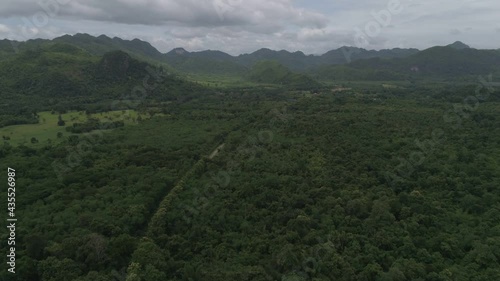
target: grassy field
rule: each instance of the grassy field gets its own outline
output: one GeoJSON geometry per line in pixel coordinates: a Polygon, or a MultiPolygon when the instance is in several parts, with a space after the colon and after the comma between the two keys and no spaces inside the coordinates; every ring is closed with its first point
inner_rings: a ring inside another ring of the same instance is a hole
{"type": "Polygon", "coordinates": [[[272,84],[256,83],[248,80],[240,76],[222,75],[212,75],[190,74],[183,77],[188,80],[199,84],[206,87],[219,89],[230,88],[241,88],[262,86],[266,87],[275,87],[277,86],[272,84]]]}
{"type": "Polygon", "coordinates": [[[62,119],[66,122],[65,126],[57,126],[59,115],[48,112],[39,112],[39,123],[37,124],[17,125],[0,128],[0,136],[10,138],[7,142],[13,145],[20,145],[39,146],[60,141],[73,134],[65,130],[66,126],[71,126],[75,123],[83,123],[89,118],[96,118],[104,122],[123,121],[127,125],[131,125],[135,124],[138,117],[145,119],[150,116],[141,115],[133,110],[128,110],[124,111],[114,111],[94,114],[87,116],[84,111],[78,112],[69,112],[65,114],[62,114],[62,119]],[[30,143],[33,137],[37,139],[38,143],[30,143]],[[63,137],[58,139],[58,133],[62,133],[63,137]]]}

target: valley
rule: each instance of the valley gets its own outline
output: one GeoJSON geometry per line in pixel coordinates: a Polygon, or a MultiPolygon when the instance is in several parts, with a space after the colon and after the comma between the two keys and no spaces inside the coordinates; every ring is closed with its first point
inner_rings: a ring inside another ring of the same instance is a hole
{"type": "MultiPolygon", "coordinates": [[[[500,276],[500,104],[498,50],[475,50],[459,43],[427,49],[358,50],[351,63],[343,62],[342,48],[316,57],[299,52],[263,50],[235,57],[218,51],[190,52],[180,48],[164,54],[145,41],[76,34],[49,40],[31,40],[19,44],[20,53],[11,53],[8,40],[0,41],[0,170],[15,169],[17,188],[17,273],[14,280],[5,269],[0,274],[0,280],[86,281],[283,280],[497,280],[500,276]]],[[[1,243],[0,252],[7,252],[7,244],[1,243]]],[[[0,180],[7,183],[5,172],[0,180]]]]}

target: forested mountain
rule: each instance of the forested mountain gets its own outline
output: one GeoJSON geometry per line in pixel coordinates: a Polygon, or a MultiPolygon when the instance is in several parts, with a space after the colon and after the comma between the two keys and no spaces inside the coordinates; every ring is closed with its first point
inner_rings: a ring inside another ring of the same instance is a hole
{"type": "Polygon", "coordinates": [[[234,76],[243,75],[248,69],[247,67],[235,62],[233,57],[225,53],[218,51],[188,52],[182,48],[177,48],[165,54],[163,58],[165,62],[181,72],[191,74],[230,75],[234,76]]]}
{"type": "Polygon", "coordinates": [[[430,48],[407,57],[390,59],[376,58],[355,61],[345,66],[323,66],[318,68],[312,72],[324,79],[371,80],[403,80],[415,78],[440,79],[460,79],[495,73],[500,71],[500,51],[496,50],[481,50],[470,48],[466,45],[460,42],[443,47],[439,46],[430,48]],[[347,76],[342,74],[347,72],[347,76]]]}
{"type": "Polygon", "coordinates": [[[355,60],[378,57],[385,58],[406,57],[419,51],[415,49],[397,49],[377,51],[351,47],[344,47],[330,51],[322,55],[306,55],[299,51],[291,53],[285,50],[277,51],[263,48],[252,53],[233,56],[220,51],[211,51],[189,52],[181,48],[177,48],[167,53],[163,54],[147,42],[138,39],[130,40],[124,40],[116,37],[112,38],[105,35],[96,37],[86,34],[65,35],[51,40],[36,39],[25,42],[18,42],[6,40],[0,41],[0,58],[5,54],[12,54],[14,51],[13,47],[24,50],[52,42],[66,43],[77,46],[94,55],[100,55],[115,50],[122,50],[137,58],[151,61],[152,60],[167,63],[185,73],[226,74],[240,74],[262,60],[275,60],[294,71],[302,72],[315,66],[333,64],[345,64],[355,60]],[[207,69],[206,65],[211,65],[212,69],[207,69]]]}
{"type": "Polygon", "coordinates": [[[135,58],[162,65],[166,69],[172,72],[188,74],[244,77],[251,70],[254,65],[262,61],[275,61],[295,72],[307,73],[321,80],[400,80],[417,79],[421,77],[440,79],[449,79],[453,77],[464,77],[495,72],[499,70],[500,60],[500,50],[482,50],[474,49],[459,41],[446,46],[437,46],[421,51],[414,49],[402,49],[398,48],[378,51],[352,47],[344,47],[330,51],[321,55],[306,55],[302,52],[276,51],[264,48],[252,53],[233,56],[220,51],[212,50],[197,52],[189,52],[182,48],[177,48],[164,54],[146,42],[136,39],[130,41],[117,38],[110,38],[104,35],[96,37],[86,34],[77,34],[72,36],[67,35],[50,40],[35,39],[24,42],[14,42],[7,40],[0,41],[0,59],[5,59],[14,54],[14,47],[20,50],[31,50],[59,43],[69,44],[77,47],[92,55],[101,56],[106,53],[116,50],[120,50],[126,52],[135,58]]]}
{"type": "Polygon", "coordinates": [[[291,71],[287,68],[276,61],[260,61],[253,66],[247,75],[248,75],[249,80],[259,83],[277,84],[291,87],[295,89],[311,89],[315,87],[320,87],[321,85],[313,79],[305,74],[295,73],[291,71]]]}
{"type": "Polygon", "coordinates": [[[311,55],[307,56],[303,53],[299,51],[292,53],[285,50],[277,51],[272,50],[264,48],[254,52],[250,54],[243,54],[234,59],[240,63],[247,66],[251,66],[261,61],[275,61],[289,68],[294,71],[302,71],[315,64],[317,59],[315,56],[311,55]]]}
{"type": "Polygon", "coordinates": [[[86,51],[91,54],[100,56],[106,53],[117,50],[125,51],[135,57],[145,60],[154,60],[161,61],[164,55],[161,53],[147,42],[138,39],[130,40],[125,40],[116,37],[111,38],[105,35],[101,35],[96,37],[86,34],[79,33],[74,35],[66,35],[49,40],[38,39],[34,40],[29,40],[25,42],[20,42],[5,40],[0,44],[0,50],[6,52],[13,53],[16,49],[20,51],[48,45],[51,43],[62,43],[74,45],[86,51]]]}
{"type": "Polygon", "coordinates": [[[469,46],[468,45],[463,43],[464,42],[457,41],[449,45],[446,46],[451,47],[452,47],[452,48],[461,50],[462,49],[468,49],[471,47],[469,46]]]}
{"type": "Polygon", "coordinates": [[[382,50],[378,51],[372,50],[369,51],[364,49],[352,47],[343,47],[338,49],[330,51],[322,55],[305,55],[302,51],[292,52],[284,50],[276,51],[265,48],[261,49],[249,54],[244,54],[234,57],[219,51],[188,52],[181,48],[173,50],[167,54],[167,62],[175,64],[175,62],[184,58],[190,58],[194,60],[196,64],[201,65],[207,60],[236,64],[249,68],[261,61],[276,61],[285,66],[293,71],[303,72],[316,66],[322,65],[339,64],[346,64],[352,61],[369,58],[396,58],[409,56],[418,52],[418,49],[404,49],[382,50]]]}
{"type": "MultiPolygon", "coordinates": [[[[203,90],[199,85],[179,79],[174,75],[167,72],[162,65],[157,66],[132,58],[129,54],[122,51],[113,51],[100,56],[95,56],[80,48],[70,44],[50,42],[24,51],[0,61],[0,102],[1,114],[0,126],[37,122],[33,113],[46,110],[55,110],[62,112],[69,110],[87,110],[91,112],[110,110],[109,101],[116,99],[129,99],[142,101],[148,97],[131,92],[134,87],[142,86],[146,78],[150,84],[156,86],[150,90],[150,94],[155,94],[157,99],[163,100],[188,99],[192,93],[203,90]]],[[[115,109],[124,109],[122,105],[115,109]]]]}

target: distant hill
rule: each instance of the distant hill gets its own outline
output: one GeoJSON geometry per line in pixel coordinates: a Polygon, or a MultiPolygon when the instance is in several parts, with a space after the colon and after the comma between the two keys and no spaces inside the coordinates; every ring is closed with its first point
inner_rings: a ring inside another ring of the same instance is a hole
{"type": "Polygon", "coordinates": [[[298,89],[305,88],[318,87],[322,85],[307,75],[298,73],[294,73],[287,68],[276,61],[260,61],[252,67],[247,76],[249,80],[257,83],[276,84],[282,85],[298,89]]]}
{"type": "Polygon", "coordinates": [[[103,35],[96,37],[86,34],[77,34],[75,35],[65,35],[54,39],[51,41],[66,43],[75,45],[95,55],[102,55],[110,51],[119,50],[134,54],[139,57],[160,60],[161,60],[163,54],[147,42],[138,39],[128,40],[124,40],[117,37],[111,38],[105,35],[103,35]]]}
{"type": "MultiPolygon", "coordinates": [[[[41,39],[29,40],[25,42],[19,42],[7,40],[0,41],[0,59],[9,55],[15,54],[13,46],[14,46],[20,51],[45,47],[54,44],[67,44],[75,46],[87,52],[92,55],[101,56],[107,53],[118,50],[126,52],[137,59],[157,64],[161,62],[166,69],[168,65],[164,63],[164,55],[147,42],[138,39],[128,40],[124,40],[117,37],[111,38],[105,35],[103,35],[96,37],[86,34],[79,33],[74,35],[66,35],[50,40],[41,39]]],[[[173,69],[168,70],[173,71],[173,69]]]]}
{"type": "Polygon", "coordinates": [[[235,57],[225,53],[218,51],[189,52],[181,48],[174,49],[165,55],[167,63],[180,71],[190,73],[204,73],[211,72],[215,74],[239,74],[261,61],[275,61],[295,72],[304,72],[317,66],[335,64],[345,64],[349,62],[362,59],[379,57],[386,58],[396,58],[409,56],[418,52],[418,49],[399,49],[375,51],[373,50],[369,51],[364,49],[343,47],[343,48],[330,51],[321,56],[307,55],[299,51],[293,53],[285,50],[276,51],[264,48],[250,54],[243,54],[235,57]]]}
{"type": "Polygon", "coordinates": [[[372,58],[402,58],[410,56],[415,54],[420,51],[417,49],[403,49],[399,48],[391,49],[385,49],[377,51],[375,50],[368,50],[360,48],[352,47],[348,47],[344,46],[344,47],[334,50],[328,52],[324,55],[320,56],[322,64],[345,64],[349,63],[353,61],[372,58]]]}
{"type": "Polygon", "coordinates": [[[311,55],[305,55],[302,51],[292,52],[284,50],[276,51],[265,48],[261,49],[249,54],[243,54],[238,56],[234,56],[218,51],[189,52],[181,48],[174,49],[165,55],[167,63],[184,72],[201,72],[210,71],[210,69],[205,69],[207,64],[211,64],[213,73],[226,73],[230,74],[239,73],[251,67],[258,62],[268,60],[276,61],[293,71],[298,72],[305,72],[310,69],[323,65],[340,64],[346,64],[352,61],[369,58],[397,58],[409,56],[418,52],[418,49],[404,49],[382,50],[378,51],[347,47],[335,49],[319,56],[311,55]]]}
{"type": "Polygon", "coordinates": [[[244,54],[234,58],[237,62],[248,67],[253,65],[260,61],[266,60],[279,62],[281,64],[294,71],[303,71],[309,67],[314,66],[317,62],[317,57],[311,55],[307,56],[301,52],[296,52],[292,53],[285,50],[277,51],[272,50],[264,48],[250,54],[244,54]]]}
{"type": "Polygon", "coordinates": [[[453,44],[447,45],[449,47],[460,50],[464,49],[468,49],[471,47],[467,45],[462,42],[458,41],[454,42],[453,44]]]}
{"type": "Polygon", "coordinates": [[[135,58],[123,51],[112,51],[99,56],[92,55],[87,51],[71,44],[50,42],[50,44],[42,44],[36,48],[24,50],[14,56],[10,56],[0,61],[0,100],[4,101],[0,106],[0,112],[17,112],[30,113],[36,111],[58,108],[83,110],[87,104],[95,110],[108,110],[113,101],[120,101],[123,97],[134,98],[144,98],[137,94],[132,94],[133,90],[144,85],[145,77],[150,77],[149,81],[150,85],[158,84],[147,92],[157,100],[171,100],[184,99],[206,90],[198,84],[183,80],[162,70],[162,66],[155,66],[135,58]],[[155,71],[155,75],[163,74],[160,78],[155,80],[150,71],[155,71]]]}
{"type": "Polygon", "coordinates": [[[456,43],[442,47],[433,47],[419,52],[408,57],[388,59],[384,58],[374,58],[355,61],[347,65],[341,67],[336,65],[324,66],[316,68],[312,73],[321,79],[333,80],[337,74],[340,79],[347,78],[350,80],[385,80],[390,77],[394,80],[413,78],[458,79],[469,77],[473,77],[479,75],[484,75],[500,71],[500,51],[496,50],[479,50],[471,48],[460,42],[456,43]],[[342,75],[342,73],[349,73],[353,75],[342,75]]]}
{"type": "Polygon", "coordinates": [[[177,70],[184,73],[195,74],[227,75],[242,75],[247,72],[248,68],[235,62],[230,55],[220,51],[215,51],[189,52],[182,48],[177,48],[163,55],[162,59],[171,66],[177,70]]]}

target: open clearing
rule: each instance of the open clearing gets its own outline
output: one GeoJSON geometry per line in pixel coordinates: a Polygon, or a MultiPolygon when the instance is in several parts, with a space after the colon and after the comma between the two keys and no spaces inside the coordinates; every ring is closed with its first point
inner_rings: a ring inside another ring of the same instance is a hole
{"type": "Polygon", "coordinates": [[[140,115],[134,110],[126,110],[122,111],[113,111],[102,113],[87,115],[83,111],[77,112],[75,111],[61,114],[62,118],[66,123],[65,126],[57,126],[59,114],[53,114],[49,111],[39,113],[39,124],[31,124],[17,125],[0,128],[0,136],[10,138],[7,142],[14,145],[31,145],[35,146],[47,144],[50,142],[54,143],[64,139],[68,136],[73,134],[66,131],[66,126],[71,126],[75,123],[83,123],[89,118],[96,118],[103,122],[123,121],[127,125],[132,125],[136,123],[139,116],[146,120],[146,116],[140,115]],[[38,142],[34,144],[30,142],[32,138],[36,138],[38,142]],[[58,133],[62,133],[63,137],[58,139],[58,133]]]}

